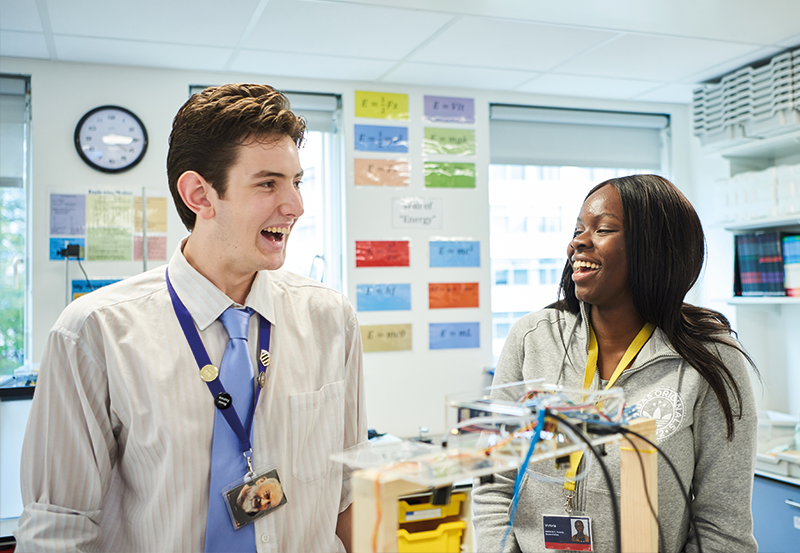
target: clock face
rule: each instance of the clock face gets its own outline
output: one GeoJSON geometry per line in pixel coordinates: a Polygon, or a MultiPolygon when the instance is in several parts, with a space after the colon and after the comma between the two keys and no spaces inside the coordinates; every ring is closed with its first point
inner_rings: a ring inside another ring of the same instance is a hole
{"type": "Polygon", "coordinates": [[[139,118],[129,110],[118,106],[101,106],[90,111],[83,116],[76,127],[74,137],[77,150],[82,159],[92,167],[100,171],[112,173],[124,171],[133,167],[142,159],[147,148],[148,141],[145,127],[139,118]]]}

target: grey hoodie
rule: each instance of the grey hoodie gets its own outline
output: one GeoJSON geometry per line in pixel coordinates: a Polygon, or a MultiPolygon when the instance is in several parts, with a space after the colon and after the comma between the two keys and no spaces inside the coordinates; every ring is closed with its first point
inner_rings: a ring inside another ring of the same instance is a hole
{"type": "MultiPolygon", "coordinates": [[[[614,385],[623,388],[627,405],[637,405],[640,414],[656,419],[659,447],[674,462],[684,487],[693,491],[692,507],[704,553],[746,553],[758,551],[752,532],[751,498],[756,447],[757,416],[747,359],[733,347],[713,346],[738,383],[743,400],[741,420],[735,417],[735,434],[732,442],[727,439],[725,417],[715,394],[703,377],[676,353],[659,327],[614,385]]],[[[512,328],[495,370],[494,385],[539,378],[569,388],[582,388],[588,353],[589,329],[585,323],[586,306],[582,304],[579,315],[548,308],[525,316],[512,328]]],[[[564,515],[563,469],[557,470],[551,460],[530,465],[522,483],[514,526],[507,540],[505,551],[543,552],[542,515],[564,515]],[[562,479],[560,483],[548,483],[536,478],[536,474],[562,479]]],[[[498,552],[507,527],[516,471],[494,475],[495,483],[476,485],[473,494],[473,521],[478,552],[498,552]]],[[[658,456],[658,514],[661,553],[697,552],[696,537],[690,530],[688,508],[667,462],[658,456]]],[[[614,522],[608,488],[595,458],[588,476],[576,484],[573,515],[590,516],[594,552],[615,552],[614,522]]],[[[614,492],[619,494],[619,444],[607,447],[605,460],[614,483],[614,492]]],[[[606,386],[596,373],[592,390],[606,386]]],[[[581,463],[580,472],[591,453],[587,453],[581,463]]],[[[735,400],[731,398],[735,416],[738,412],[735,400]]]]}

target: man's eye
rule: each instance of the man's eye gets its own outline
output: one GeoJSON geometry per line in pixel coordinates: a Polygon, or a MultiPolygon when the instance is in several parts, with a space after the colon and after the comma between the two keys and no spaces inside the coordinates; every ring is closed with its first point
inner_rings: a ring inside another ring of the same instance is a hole
{"type": "Polygon", "coordinates": [[[303,183],[304,185],[303,181],[298,181],[294,183],[295,187],[298,189],[300,188],[303,183]]]}

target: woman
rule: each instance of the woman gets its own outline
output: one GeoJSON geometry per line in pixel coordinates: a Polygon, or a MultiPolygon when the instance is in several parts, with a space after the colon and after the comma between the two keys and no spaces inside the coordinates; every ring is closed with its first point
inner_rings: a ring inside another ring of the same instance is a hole
{"type": "MultiPolygon", "coordinates": [[[[590,389],[606,388],[609,381],[624,389],[627,405],[637,405],[640,414],[656,419],[659,446],[675,465],[684,488],[692,493],[691,508],[704,552],[755,552],[757,548],[752,533],[751,495],[755,456],[757,417],[749,375],[750,359],[731,335],[730,325],[722,314],[684,303],[685,295],[698,279],[705,256],[705,241],[700,220],[689,202],[672,183],[656,175],[638,175],[604,181],[589,192],[580,211],[562,278],[559,302],[523,318],[512,328],[496,368],[494,385],[537,378],[569,388],[583,388],[585,373],[593,374],[590,389]],[[591,342],[596,343],[596,366],[587,366],[591,342]],[[631,347],[637,337],[646,340],[638,351],[631,347]]],[[[608,489],[601,470],[596,466],[572,489],[564,484],[565,471],[557,469],[551,461],[531,465],[523,480],[514,525],[505,544],[505,551],[545,551],[542,526],[544,515],[566,515],[566,506],[573,508],[572,515],[589,516],[593,530],[593,551],[615,551],[614,518],[608,489]],[[542,481],[541,474],[561,483],[542,481]]],[[[478,551],[499,551],[508,522],[516,472],[495,475],[495,480],[474,489],[474,522],[478,551]]],[[[689,510],[667,462],[659,455],[658,488],[658,515],[661,553],[696,551],[697,538],[689,523],[689,510]]],[[[616,494],[619,490],[619,450],[610,446],[604,461],[609,465],[616,494]]],[[[577,473],[582,473],[586,454],[577,473]]]]}

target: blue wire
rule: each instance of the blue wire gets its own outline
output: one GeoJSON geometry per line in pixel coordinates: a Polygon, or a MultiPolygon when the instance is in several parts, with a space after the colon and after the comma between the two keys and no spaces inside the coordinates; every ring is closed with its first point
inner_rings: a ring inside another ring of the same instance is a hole
{"type": "Polygon", "coordinates": [[[512,504],[508,525],[501,542],[500,553],[504,551],[506,541],[509,535],[514,522],[519,498],[521,483],[535,448],[540,438],[541,430],[543,426],[545,414],[545,409],[540,407],[538,413],[537,424],[533,435],[531,439],[531,444],[522,464],[518,470],[517,476],[515,481],[512,504]]]}

